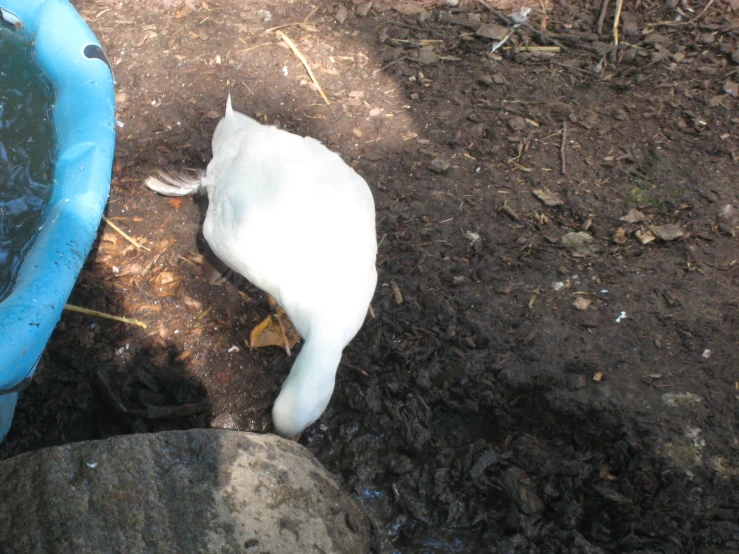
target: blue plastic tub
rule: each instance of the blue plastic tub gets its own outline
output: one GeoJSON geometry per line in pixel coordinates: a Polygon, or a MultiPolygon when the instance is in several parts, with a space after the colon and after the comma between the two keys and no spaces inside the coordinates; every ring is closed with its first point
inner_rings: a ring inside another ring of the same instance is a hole
{"type": "Polygon", "coordinates": [[[4,439],[10,427],[19,391],[29,383],[44,348],[56,325],[96,235],[109,192],[115,140],[115,103],[113,79],[108,62],[95,36],[67,0],[0,0],[1,25],[9,32],[18,34],[28,41],[33,41],[37,63],[57,88],[53,109],[58,147],[55,165],[52,194],[41,224],[18,274],[12,291],[0,304],[0,442],[4,439]]]}

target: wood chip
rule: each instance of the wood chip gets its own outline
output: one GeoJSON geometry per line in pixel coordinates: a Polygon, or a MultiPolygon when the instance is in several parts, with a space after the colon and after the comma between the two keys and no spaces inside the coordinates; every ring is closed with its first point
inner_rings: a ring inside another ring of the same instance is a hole
{"type": "Polygon", "coordinates": [[[535,196],[542,202],[549,207],[553,207],[563,205],[564,203],[558,195],[554,193],[547,189],[536,189],[532,191],[535,196]]]}
{"type": "Polygon", "coordinates": [[[394,10],[404,15],[424,15],[428,12],[421,6],[417,4],[410,2],[402,2],[393,6],[394,10]]]}
{"type": "Polygon", "coordinates": [[[368,14],[371,9],[373,5],[373,2],[366,2],[356,7],[356,14],[360,16],[360,17],[364,17],[368,14]]]}
{"type": "Polygon", "coordinates": [[[445,171],[450,167],[451,163],[450,161],[440,156],[438,156],[431,161],[428,167],[430,170],[436,173],[441,173],[445,171]]]}
{"type": "Polygon", "coordinates": [[[335,15],[335,19],[339,24],[343,24],[346,20],[349,14],[349,11],[344,5],[340,6],[335,15]]]}
{"type": "Polygon", "coordinates": [[[647,230],[640,230],[642,229],[636,231],[635,235],[641,244],[645,245],[648,244],[656,239],[655,235],[651,231],[647,230]]]}
{"type": "Polygon", "coordinates": [[[646,215],[637,209],[633,208],[624,216],[619,219],[620,221],[633,224],[641,222],[646,220],[646,215]]]}
{"type": "Polygon", "coordinates": [[[396,302],[396,304],[402,304],[404,300],[402,293],[400,289],[397,284],[393,281],[391,281],[391,285],[393,292],[394,298],[396,302]]]}
{"type": "Polygon", "coordinates": [[[625,244],[627,241],[626,232],[624,228],[623,227],[619,227],[613,237],[613,242],[617,244],[625,244]]]}
{"type": "Polygon", "coordinates": [[[426,65],[438,63],[439,59],[437,55],[434,51],[432,47],[424,47],[419,49],[416,58],[410,58],[415,60],[426,65]]]}
{"type": "Polygon", "coordinates": [[[501,40],[505,38],[508,33],[508,29],[500,25],[494,24],[484,24],[478,28],[475,34],[478,36],[495,40],[501,40]]]}
{"type": "Polygon", "coordinates": [[[587,310],[592,303],[592,300],[579,295],[575,300],[573,305],[577,309],[583,311],[587,310]]]}
{"type": "Polygon", "coordinates": [[[678,226],[674,224],[668,224],[660,226],[651,226],[650,228],[652,232],[658,238],[664,241],[672,241],[680,238],[685,235],[684,231],[678,226]]]}

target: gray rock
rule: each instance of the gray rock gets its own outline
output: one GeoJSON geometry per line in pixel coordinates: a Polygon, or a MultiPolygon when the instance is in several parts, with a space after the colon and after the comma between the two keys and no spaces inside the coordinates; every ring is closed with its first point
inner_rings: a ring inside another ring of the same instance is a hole
{"type": "Polygon", "coordinates": [[[306,449],[296,443],[275,436],[205,429],[113,437],[107,440],[72,444],[33,452],[0,462],[0,550],[3,554],[148,552],[160,554],[179,553],[246,553],[369,552],[369,523],[365,514],[306,449]]]}

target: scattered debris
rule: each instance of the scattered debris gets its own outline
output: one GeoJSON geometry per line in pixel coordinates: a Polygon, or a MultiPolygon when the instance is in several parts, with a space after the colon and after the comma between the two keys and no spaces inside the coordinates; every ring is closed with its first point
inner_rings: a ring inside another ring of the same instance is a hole
{"type": "Polygon", "coordinates": [[[616,323],[620,323],[623,319],[627,318],[626,312],[625,311],[621,311],[619,315],[615,320],[616,323]]]}
{"type": "Polygon", "coordinates": [[[577,309],[583,311],[587,310],[592,303],[592,300],[579,295],[575,300],[573,305],[577,309]]]}

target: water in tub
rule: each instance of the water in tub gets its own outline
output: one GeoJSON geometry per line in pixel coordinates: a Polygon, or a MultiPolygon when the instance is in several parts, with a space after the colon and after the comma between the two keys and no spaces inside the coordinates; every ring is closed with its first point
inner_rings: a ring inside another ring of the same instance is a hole
{"type": "Polygon", "coordinates": [[[33,47],[14,35],[12,30],[0,29],[0,300],[12,291],[13,280],[38,229],[46,206],[51,194],[55,148],[55,132],[51,111],[54,95],[52,85],[34,62],[33,47]]]}

